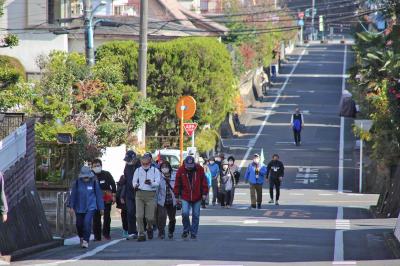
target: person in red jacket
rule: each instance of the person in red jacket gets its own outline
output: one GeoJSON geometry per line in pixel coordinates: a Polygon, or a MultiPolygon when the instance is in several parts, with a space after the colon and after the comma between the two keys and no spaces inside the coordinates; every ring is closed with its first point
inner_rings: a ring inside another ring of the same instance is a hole
{"type": "Polygon", "coordinates": [[[176,179],[174,187],[174,192],[179,204],[181,203],[182,207],[182,221],[184,229],[183,228],[182,239],[187,240],[190,232],[191,239],[196,240],[199,225],[201,201],[206,199],[208,192],[208,186],[203,167],[195,163],[195,159],[191,156],[188,156],[185,160],[183,165],[179,168],[176,175],[176,179]],[[192,224],[191,224],[189,215],[192,208],[192,224]]]}

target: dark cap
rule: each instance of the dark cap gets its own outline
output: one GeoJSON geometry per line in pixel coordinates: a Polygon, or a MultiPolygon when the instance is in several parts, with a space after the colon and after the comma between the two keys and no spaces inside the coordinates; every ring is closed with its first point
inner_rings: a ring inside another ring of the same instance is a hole
{"type": "Polygon", "coordinates": [[[195,161],[194,157],[190,156],[187,156],[185,160],[184,161],[185,168],[190,169],[194,168],[195,166],[195,161]]]}
{"type": "Polygon", "coordinates": [[[132,150],[128,150],[126,153],[124,160],[124,161],[129,162],[130,162],[137,158],[137,157],[136,153],[132,150]]]}
{"type": "Polygon", "coordinates": [[[147,159],[151,160],[152,158],[152,154],[148,152],[146,152],[142,157],[142,159],[147,159]]]}
{"type": "Polygon", "coordinates": [[[256,158],[254,157],[259,157],[261,156],[257,153],[255,153],[253,157],[256,158]]]}

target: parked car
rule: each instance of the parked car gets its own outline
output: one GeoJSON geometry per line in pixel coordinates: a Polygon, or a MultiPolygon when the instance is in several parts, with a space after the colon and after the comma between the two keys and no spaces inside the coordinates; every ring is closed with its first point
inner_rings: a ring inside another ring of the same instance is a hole
{"type": "MultiPolygon", "coordinates": [[[[180,165],[180,150],[176,149],[164,149],[160,150],[156,150],[153,154],[153,159],[154,157],[155,161],[160,154],[163,160],[167,160],[171,165],[174,170],[178,169],[180,165]]],[[[188,155],[186,151],[184,151],[183,154],[183,158],[186,158],[188,155]]]]}

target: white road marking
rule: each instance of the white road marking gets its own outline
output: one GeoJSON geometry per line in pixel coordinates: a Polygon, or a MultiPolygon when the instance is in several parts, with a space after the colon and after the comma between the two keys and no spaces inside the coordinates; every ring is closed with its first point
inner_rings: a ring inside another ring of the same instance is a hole
{"type": "Polygon", "coordinates": [[[349,78],[349,75],[347,74],[342,74],[344,75],[338,74],[295,74],[291,75],[285,74],[281,74],[278,76],[282,77],[286,77],[289,76],[297,78],[345,78],[343,79],[349,78]]]}
{"type": "Polygon", "coordinates": [[[246,220],[242,223],[247,224],[257,224],[260,222],[257,220],[246,220]]]}
{"type": "Polygon", "coordinates": [[[250,241],[280,241],[283,239],[275,238],[248,238],[245,240],[250,241]]]}
{"type": "MultiPolygon", "coordinates": [[[[304,49],[297,60],[291,71],[287,76],[285,80],[274,101],[270,108],[265,113],[265,118],[256,135],[254,139],[254,144],[255,144],[262,132],[272,112],[272,111],[276,106],[278,102],[281,97],[282,93],[286,87],[288,83],[291,76],[295,71],[301,60],[306,52],[306,50],[307,49],[304,49]]],[[[249,156],[253,149],[253,147],[249,147],[243,159],[240,164],[239,168],[242,169],[248,159],[249,156]]],[[[306,48],[308,47],[308,45],[307,44],[306,48]]]]}
{"type": "MultiPolygon", "coordinates": [[[[344,253],[343,234],[343,230],[336,230],[335,233],[335,237],[334,256],[334,261],[344,261],[344,253]]],[[[337,219],[335,220],[343,220],[343,207],[338,207],[337,215],[337,219]]]]}
{"type": "Polygon", "coordinates": [[[317,195],[322,196],[332,196],[335,194],[325,193],[320,193],[317,195]]]}
{"type": "Polygon", "coordinates": [[[306,194],[302,193],[289,193],[289,195],[298,196],[303,196],[306,194]]]}
{"type": "Polygon", "coordinates": [[[358,263],[355,261],[335,261],[331,264],[336,265],[355,265],[358,263]]]}
{"type": "Polygon", "coordinates": [[[73,263],[82,259],[83,259],[94,256],[98,253],[102,251],[108,247],[112,246],[125,239],[119,239],[107,243],[103,245],[99,246],[92,250],[88,251],[81,255],[75,257],[71,259],[66,260],[62,260],[54,262],[41,264],[35,264],[35,266],[56,266],[62,264],[69,263],[73,263]]]}
{"type": "MultiPolygon", "coordinates": [[[[340,126],[340,139],[339,160],[339,170],[338,191],[339,193],[343,193],[343,181],[344,169],[343,171],[344,163],[344,117],[341,117],[340,126]]],[[[347,67],[347,45],[345,45],[344,54],[343,66],[342,89],[342,93],[344,92],[346,84],[346,77],[343,75],[346,73],[347,67]]]]}

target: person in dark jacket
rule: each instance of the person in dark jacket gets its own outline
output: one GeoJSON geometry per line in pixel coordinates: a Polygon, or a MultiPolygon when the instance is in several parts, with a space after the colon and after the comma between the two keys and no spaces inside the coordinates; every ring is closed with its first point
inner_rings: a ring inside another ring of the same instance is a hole
{"type": "Polygon", "coordinates": [[[81,248],[88,248],[94,214],[98,211],[102,216],[104,213],[104,208],[103,193],[98,182],[90,168],[86,166],[83,166],[77,180],[72,183],[71,191],[69,201],[67,205],[69,207],[71,214],[76,214],[76,224],[78,235],[80,239],[81,248]]]}
{"type": "Polygon", "coordinates": [[[98,181],[99,181],[100,187],[103,192],[103,199],[105,208],[104,210],[103,225],[103,229],[102,227],[101,216],[99,211],[95,212],[94,216],[93,225],[93,232],[95,237],[95,241],[101,241],[101,237],[102,233],[106,240],[110,240],[111,212],[112,205],[116,202],[116,184],[110,172],[102,170],[102,163],[100,159],[95,159],[92,163],[92,169],[98,181]]]}
{"type": "Polygon", "coordinates": [[[7,221],[8,217],[7,215],[8,211],[7,199],[6,199],[4,182],[4,178],[1,172],[0,173],[0,222],[1,220],[4,224],[7,221]]]}
{"type": "Polygon", "coordinates": [[[128,235],[127,240],[132,239],[137,239],[138,235],[136,220],[136,199],[135,201],[136,192],[132,182],[134,174],[137,168],[141,166],[136,153],[132,150],[127,150],[124,160],[126,163],[124,170],[124,176],[126,180],[126,184],[123,188],[121,192],[121,202],[126,204],[127,213],[128,229],[128,235]]]}
{"type": "Polygon", "coordinates": [[[200,165],[195,163],[195,159],[191,156],[189,156],[184,160],[184,164],[177,171],[174,189],[175,197],[178,198],[178,204],[182,202],[182,221],[184,229],[183,230],[182,237],[184,240],[188,239],[190,233],[192,239],[196,239],[198,231],[200,216],[201,201],[207,199],[208,190],[208,186],[203,167],[200,165]],[[192,226],[190,222],[190,208],[192,211],[192,226]]]}
{"type": "Polygon", "coordinates": [[[293,130],[294,138],[295,145],[298,146],[301,144],[301,132],[304,126],[304,117],[299,108],[296,108],[295,112],[296,113],[292,114],[291,121],[291,126],[293,130]]]}
{"type": "Polygon", "coordinates": [[[124,203],[121,202],[121,193],[124,188],[125,185],[126,187],[126,179],[124,175],[122,175],[117,183],[116,203],[116,208],[120,209],[121,213],[121,218],[123,230],[122,238],[128,238],[129,236],[128,230],[128,226],[127,211],[125,201],[123,201],[124,203]]]}
{"type": "Polygon", "coordinates": [[[276,199],[275,204],[279,206],[280,191],[280,187],[282,180],[284,176],[284,167],[283,163],[279,160],[279,155],[275,154],[274,154],[272,158],[272,161],[268,164],[267,169],[267,175],[266,177],[268,181],[269,179],[270,189],[270,199],[269,203],[274,203],[274,190],[273,192],[275,186],[276,192],[276,199]]]}

